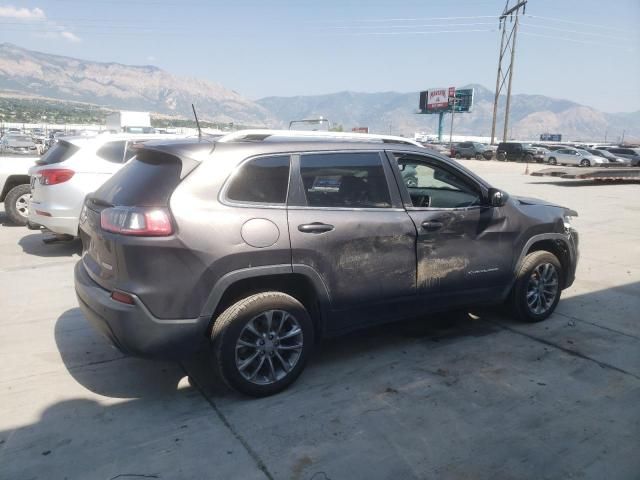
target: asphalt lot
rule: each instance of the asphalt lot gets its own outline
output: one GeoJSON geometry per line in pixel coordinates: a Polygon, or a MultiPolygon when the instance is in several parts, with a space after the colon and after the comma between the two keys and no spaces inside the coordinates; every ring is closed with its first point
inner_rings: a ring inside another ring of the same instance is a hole
{"type": "Polygon", "coordinates": [[[469,161],[464,162],[495,185],[513,194],[543,198],[576,209],[581,216],[574,221],[581,235],[581,258],[575,285],[564,293],[556,314],[542,324],[522,325],[495,311],[477,311],[473,316],[447,315],[376,328],[324,342],[297,383],[278,396],[257,400],[231,393],[207,375],[204,357],[181,365],[125,358],[90,328],[77,308],[71,271],[80,250],[78,243],[43,245],[39,234],[20,227],[0,227],[0,479],[249,479],[521,479],[640,479],[640,204],[640,184],[599,184],[525,176],[524,165],[469,161]]]}

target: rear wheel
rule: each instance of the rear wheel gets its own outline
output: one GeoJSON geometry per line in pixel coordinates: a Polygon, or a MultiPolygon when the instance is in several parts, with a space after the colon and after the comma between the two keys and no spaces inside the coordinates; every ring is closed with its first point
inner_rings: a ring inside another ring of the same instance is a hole
{"type": "Polygon", "coordinates": [[[455,156],[456,159],[461,159],[462,157],[460,153],[456,153],[455,156]]]}
{"type": "Polygon", "coordinates": [[[533,161],[533,156],[530,154],[526,154],[524,158],[525,162],[527,162],[528,163],[533,161]]]}
{"type": "Polygon", "coordinates": [[[503,153],[498,153],[496,158],[500,161],[506,161],[506,155],[503,153]]]}
{"type": "Polygon", "coordinates": [[[481,160],[483,158],[482,154],[478,153],[475,155],[475,159],[477,160],[481,160]]]}
{"type": "Polygon", "coordinates": [[[583,159],[582,161],[581,159],[580,166],[583,167],[590,167],[591,165],[590,161],[587,159],[583,159]]]}
{"type": "Polygon", "coordinates": [[[557,163],[557,162],[556,158],[552,157],[550,157],[548,163],[551,165],[556,165],[557,163]]]}
{"type": "Polygon", "coordinates": [[[26,225],[28,218],[28,206],[31,194],[30,193],[30,186],[27,184],[21,184],[11,189],[7,194],[4,202],[6,214],[11,222],[17,225],[26,225]]]}
{"type": "Polygon", "coordinates": [[[233,388],[245,394],[258,397],[271,395],[282,391],[294,381],[303,370],[314,343],[314,330],[311,318],[302,304],[294,298],[281,292],[264,292],[247,297],[226,309],[215,322],[212,333],[213,346],[218,367],[223,379],[233,388]]]}
{"type": "Polygon", "coordinates": [[[518,273],[511,295],[510,301],[513,314],[521,320],[528,322],[537,322],[548,318],[554,311],[560,299],[561,293],[562,270],[561,265],[556,256],[547,251],[535,251],[526,256],[518,273]]]}

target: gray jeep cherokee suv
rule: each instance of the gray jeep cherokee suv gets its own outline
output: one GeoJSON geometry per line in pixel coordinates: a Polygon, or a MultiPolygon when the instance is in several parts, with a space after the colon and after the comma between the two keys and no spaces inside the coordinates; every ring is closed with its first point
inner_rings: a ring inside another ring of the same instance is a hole
{"type": "Polygon", "coordinates": [[[509,303],[514,315],[525,321],[542,321],[554,311],[562,291],[573,283],[576,268],[578,236],[568,222],[574,211],[542,201],[508,196],[454,161],[421,147],[363,136],[359,141],[336,138],[298,138],[266,133],[217,139],[145,142],[134,159],[87,199],[79,222],[84,254],[75,269],[75,284],[80,306],[90,322],[124,353],[155,358],[176,358],[194,352],[204,344],[212,346],[217,367],[227,383],[241,392],[260,397],[282,390],[299,376],[317,339],[366,326],[472,305],[509,303]]]}

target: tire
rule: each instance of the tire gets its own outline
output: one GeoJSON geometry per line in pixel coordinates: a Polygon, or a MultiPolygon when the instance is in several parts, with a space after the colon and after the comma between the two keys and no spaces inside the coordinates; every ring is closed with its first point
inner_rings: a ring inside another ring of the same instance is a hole
{"type": "Polygon", "coordinates": [[[482,160],[483,157],[482,154],[478,153],[475,155],[475,159],[478,160],[482,160]]]}
{"type": "Polygon", "coordinates": [[[296,380],[301,373],[312,350],[314,342],[314,329],[312,321],[304,306],[296,299],[284,293],[272,291],[255,294],[241,300],[227,308],[215,321],[212,331],[212,339],[217,367],[222,378],[232,388],[249,396],[260,397],[272,395],[283,390],[296,380]],[[272,340],[267,336],[268,331],[276,335],[272,340]],[[279,329],[286,328],[284,335],[279,329]],[[271,312],[271,325],[269,321],[269,312],[271,312]],[[290,348],[300,345],[299,349],[290,348]],[[245,368],[240,368],[244,362],[245,368]]]}
{"type": "Polygon", "coordinates": [[[460,153],[456,153],[455,156],[456,159],[461,159],[462,157],[460,153]]]}
{"type": "Polygon", "coordinates": [[[544,320],[553,313],[561,297],[561,287],[563,280],[563,274],[561,265],[557,257],[548,251],[535,251],[526,256],[519,270],[509,301],[512,314],[521,321],[532,323],[544,320]],[[539,282],[543,277],[547,278],[541,286],[539,282]],[[552,289],[555,295],[549,299],[552,289]],[[533,306],[528,302],[533,301],[533,306]],[[553,273],[549,273],[553,267],[553,273]]]}
{"type": "Polygon", "coordinates": [[[496,158],[500,161],[506,161],[506,155],[503,153],[498,153],[496,158]]]}
{"type": "Polygon", "coordinates": [[[589,167],[591,166],[591,162],[587,159],[582,159],[584,160],[581,160],[579,165],[582,167],[589,167]]]}
{"type": "Polygon", "coordinates": [[[21,184],[11,189],[7,194],[4,202],[6,215],[13,224],[19,225],[23,226],[27,224],[28,218],[28,203],[30,196],[30,186],[27,184],[21,184]]]}
{"type": "Polygon", "coordinates": [[[548,163],[551,165],[556,165],[557,163],[557,162],[556,158],[552,157],[550,157],[548,163]]]}
{"type": "Polygon", "coordinates": [[[533,160],[533,156],[530,154],[526,154],[524,157],[524,161],[528,163],[532,162],[533,160]]]}

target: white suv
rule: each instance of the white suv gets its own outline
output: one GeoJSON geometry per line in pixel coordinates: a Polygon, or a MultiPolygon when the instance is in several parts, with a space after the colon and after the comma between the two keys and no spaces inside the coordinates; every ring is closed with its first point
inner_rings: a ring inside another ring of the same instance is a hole
{"type": "Polygon", "coordinates": [[[77,236],[79,216],[86,195],[96,190],[135,155],[134,144],[149,140],[167,138],[179,138],[175,135],[137,134],[102,134],[94,137],[66,137],[61,139],[29,170],[31,189],[31,196],[28,219],[31,227],[42,226],[59,236],[77,236]]]}

